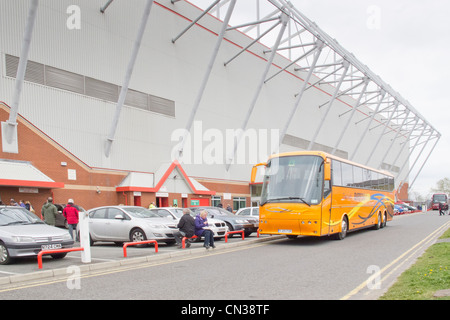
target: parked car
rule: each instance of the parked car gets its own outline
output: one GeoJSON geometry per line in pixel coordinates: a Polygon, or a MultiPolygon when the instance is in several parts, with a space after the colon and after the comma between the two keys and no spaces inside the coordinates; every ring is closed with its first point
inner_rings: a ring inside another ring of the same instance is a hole
{"type": "Polygon", "coordinates": [[[246,207],[238,210],[236,213],[237,216],[243,216],[257,219],[259,222],[259,207],[246,207]]]}
{"type": "Polygon", "coordinates": [[[221,220],[225,222],[228,227],[229,231],[245,230],[244,232],[245,236],[249,236],[252,233],[257,231],[259,223],[258,224],[258,219],[254,218],[249,218],[245,217],[237,216],[224,209],[216,207],[194,207],[190,209],[192,209],[197,215],[201,211],[205,209],[208,213],[208,218],[213,218],[221,220]]]}
{"type": "Polygon", "coordinates": [[[155,240],[169,244],[175,243],[174,232],[178,230],[173,219],[163,218],[150,210],[139,206],[104,206],[88,210],[90,242],[92,246],[96,241],[113,242],[120,244],[124,242],[136,242],[148,240],[155,240]]]}
{"type": "MultiPolygon", "coordinates": [[[[214,234],[214,238],[219,239],[225,237],[228,228],[223,220],[220,220],[212,218],[208,218],[209,225],[214,234]]],[[[174,219],[178,222],[181,218],[183,214],[183,208],[167,207],[161,208],[154,208],[149,210],[156,212],[159,215],[163,217],[168,217],[174,219]]],[[[190,211],[191,216],[195,218],[196,214],[191,210],[190,211]]]]}
{"type": "MultiPolygon", "coordinates": [[[[67,248],[71,248],[74,243],[69,233],[65,230],[60,229],[46,224],[35,215],[24,208],[15,206],[0,206],[0,264],[9,264],[16,258],[22,257],[35,256],[42,250],[67,248]]],[[[51,255],[54,259],[60,259],[65,257],[67,253],[59,253],[51,255]]]]}
{"type": "Polygon", "coordinates": [[[404,212],[404,208],[403,207],[396,204],[395,206],[394,204],[394,214],[402,214],[404,212]]]}

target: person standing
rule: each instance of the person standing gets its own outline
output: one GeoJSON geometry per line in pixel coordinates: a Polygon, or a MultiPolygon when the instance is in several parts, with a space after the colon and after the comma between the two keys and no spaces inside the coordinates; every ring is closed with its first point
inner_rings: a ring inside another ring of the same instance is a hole
{"type": "Polygon", "coordinates": [[[443,215],[445,216],[444,208],[444,204],[443,202],[439,202],[439,215],[443,215]]]}
{"type": "Polygon", "coordinates": [[[72,238],[73,239],[74,239],[73,235],[73,231],[75,230],[76,236],[76,241],[79,241],[78,233],[76,232],[76,228],[79,221],[79,213],[78,209],[74,206],[74,202],[73,199],[69,199],[67,204],[63,211],[63,215],[67,220],[67,221],[69,228],[69,232],[72,238]]]}
{"type": "Polygon", "coordinates": [[[55,205],[54,206],[52,197],[48,197],[47,201],[43,206],[41,210],[41,214],[44,219],[45,222],[49,225],[54,226],[56,225],[56,221],[57,209],[55,205]]]}
{"type": "Polygon", "coordinates": [[[203,236],[204,238],[204,247],[208,250],[210,247],[215,248],[213,233],[208,227],[209,226],[207,218],[207,212],[206,210],[202,210],[199,215],[196,216],[195,221],[195,234],[199,237],[203,236]]]}
{"type": "MultiPolygon", "coordinates": [[[[190,215],[190,211],[188,208],[184,208],[183,211],[183,215],[178,223],[177,227],[179,228],[179,231],[174,234],[178,247],[181,248],[182,246],[182,239],[183,237],[190,238],[195,235],[195,223],[194,218],[190,215]]],[[[186,242],[186,246],[190,248],[190,242],[187,238],[186,242]]]]}

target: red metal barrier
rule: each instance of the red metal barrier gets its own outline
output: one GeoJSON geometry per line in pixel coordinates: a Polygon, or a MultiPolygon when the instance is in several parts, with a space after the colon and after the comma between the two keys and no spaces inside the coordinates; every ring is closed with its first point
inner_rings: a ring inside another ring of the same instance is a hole
{"type": "Polygon", "coordinates": [[[239,230],[237,231],[230,231],[225,234],[225,240],[226,244],[228,240],[228,235],[231,234],[241,233],[242,237],[242,241],[243,240],[245,239],[244,234],[244,230],[239,230]]]}
{"type": "Polygon", "coordinates": [[[73,248],[59,249],[43,250],[39,252],[37,257],[38,261],[38,265],[39,269],[42,269],[42,256],[48,254],[64,253],[71,252],[80,251],[84,251],[84,248],[80,247],[78,248],[73,248]]]}
{"type": "Polygon", "coordinates": [[[186,239],[195,239],[199,237],[195,235],[189,238],[185,237],[182,238],[182,248],[184,249],[185,247],[185,243],[186,239]]]}
{"type": "Polygon", "coordinates": [[[155,253],[158,253],[158,244],[156,240],[145,240],[147,241],[136,242],[132,242],[126,243],[123,245],[123,249],[124,257],[127,257],[127,247],[130,246],[138,245],[143,244],[147,244],[154,243],[155,245],[155,253]]]}

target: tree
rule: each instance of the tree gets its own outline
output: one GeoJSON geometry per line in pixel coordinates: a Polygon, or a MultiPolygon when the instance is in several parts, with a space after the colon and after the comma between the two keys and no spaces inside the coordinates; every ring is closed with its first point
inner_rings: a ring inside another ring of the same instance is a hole
{"type": "Polygon", "coordinates": [[[450,192],[450,180],[449,178],[446,178],[439,180],[436,185],[436,188],[431,188],[431,191],[437,193],[444,193],[449,194],[450,192]]]}

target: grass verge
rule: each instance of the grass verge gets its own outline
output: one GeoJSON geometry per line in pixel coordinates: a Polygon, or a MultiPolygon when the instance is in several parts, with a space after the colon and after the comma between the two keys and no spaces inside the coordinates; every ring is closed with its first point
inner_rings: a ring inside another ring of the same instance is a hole
{"type": "MultiPolygon", "coordinates": [[[[441,242],[433,245],[427,249],[425,253],[421,256],[413,266],[402,274],[397,281],[384,295],[380,297],[380,300],[450,300],[450,297],[436,298],[433,296],[436,291],[450,289],[450,242],[441,242]]],[[[442,239],[450,238],[450,228],[439,238],[442,239]]]]}

